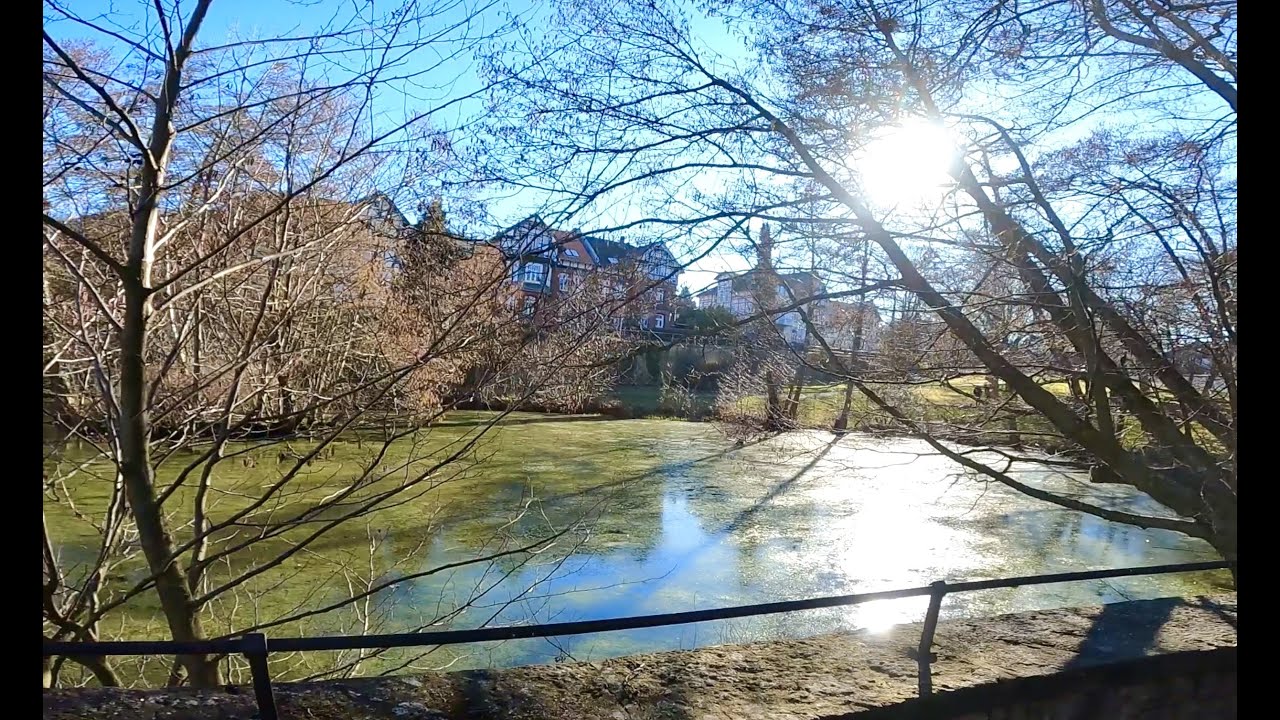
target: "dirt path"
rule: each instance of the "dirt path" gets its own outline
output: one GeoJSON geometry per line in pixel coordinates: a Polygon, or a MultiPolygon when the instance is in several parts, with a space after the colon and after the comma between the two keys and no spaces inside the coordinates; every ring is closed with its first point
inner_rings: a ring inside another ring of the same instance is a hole
{"type": "MultiPolygon", "coordinates": [[[[803,640],[724,646],[581,663],[275,686],[282,718],[316,720],[588,720],[709,720],[748,719],[803,720],[895,703],[916,696],[916,664],[906,653],[919,642],[919,625],[901,625],[881,634],[833,634],[803,640]]],[[[1140,601],[1103,606],[1013,614],[978,620],[948,620],[939,625],[935,647],[934,688],[941,690],[1148,655],[1236,645],[1236,598],[1232,595],[1140,601]]],[[[236,692],[83,690],[46,692],[44,703],[45,720],[84,718],[199,720],[257,717],[251,687],[236,692]]]]}

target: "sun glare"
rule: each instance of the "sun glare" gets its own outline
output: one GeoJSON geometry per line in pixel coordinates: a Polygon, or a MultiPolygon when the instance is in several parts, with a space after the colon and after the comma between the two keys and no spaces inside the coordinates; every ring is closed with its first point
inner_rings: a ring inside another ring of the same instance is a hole
{"type": "Polygon", "coordinates": [[[951,181],[948,172],[952,160],[958,151],[958,145],[954,137],[946,128],[920,120],[915,120],[885,129],[856,157],[856,164],[866,196],[873,204],[889,207],[932,205],[940,200],[951,181]]]}

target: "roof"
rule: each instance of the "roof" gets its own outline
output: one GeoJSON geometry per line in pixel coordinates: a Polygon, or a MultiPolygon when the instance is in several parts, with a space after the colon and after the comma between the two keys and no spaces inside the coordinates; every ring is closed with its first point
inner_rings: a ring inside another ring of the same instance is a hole
{"type": "Polygon", "coordinates": [[[656,250],[669,257],[673,257],[662,241],[657,241],[641,245],[632,245],[621,241],[585,234],[578,230],[559,230],[551,228],[536,213],[512,225],[496,235],[490,242],[499,243],[507,235],[520,231],[527,233],[548,232],[556,246],[562,246],[573,240],[580,242],[590,256],[591,261],[597,266],[606,267],[616,265],[626,260],[640,260],[652,250],[656,250]]]}
{"type": "Polygon", "coordinates": [[[547,226],[540,216],[535,214],[527,217],[509,226],[490,238],[490,242],[497,243],[512,232],[526,227],[530,230],[534,229],[540,226],[545,228],[547,226]]]}
{"type": "Polygon", "coordinates": [[[608,265],[618,263],[630,256],[638,256],[638,249],[625,243],[596,237],[584,236],[582,239],[585,245],[590,248],[598,265],[608,265]]]}
{"type": "MultiPolygon", "coordinates": [[[[799,297],[805,297],[822,291],[824,286],[821,280],[814,274],[806,271],[799,272],[778,274],[778,278],[796,293],[805,293],[799,297]]],[[[732,276],[732,289],[736,292],[751,292],[754,288],[758,270],[754,269],[732,276]]]]}
{"type": "Polygon", "coordinates": [[[376,217],[387,221],[398,227],[408,227],[410,223],[392,199],[384,193],[378,191],[364,198],[356,204],[365,204],[372,214],[376,217]]]}

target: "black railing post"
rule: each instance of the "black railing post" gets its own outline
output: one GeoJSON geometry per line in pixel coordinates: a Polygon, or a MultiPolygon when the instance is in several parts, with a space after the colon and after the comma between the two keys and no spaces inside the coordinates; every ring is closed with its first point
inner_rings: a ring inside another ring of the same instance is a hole
{"type": "Polygon", "coordinates": [[[921,639],[916,654],[918,665],[918,691],[921,698],[932,693],[931,664],[935,658],[931,650],[939,616],[941,602],[947,591],[946,583],[942,580],[930,584],[930,602],[923,625],[921,639]]]}
{"type": "Polygon", "coordinates": [[[278,715],[275,703],[267,660],[268,650],[267,637],[261,633],[249,633],[243,637],[243,653],[249,661],[255,696],[259,711],[258,716],[259,720],[278,720],[278,715]]]}

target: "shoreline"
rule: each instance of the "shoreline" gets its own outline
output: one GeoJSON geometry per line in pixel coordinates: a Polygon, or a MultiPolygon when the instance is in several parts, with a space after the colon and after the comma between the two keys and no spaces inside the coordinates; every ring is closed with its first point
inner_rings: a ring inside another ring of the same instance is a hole
{"type": "MultiPolygon", "coordinates": [[[[407,674],[392,677],[274,684],[281,717],[437,720],[517,718],[521,720],[657,720],[725,718],[806,720],[894,705],[916,697],[917,665],[907,654],[919,641],[920,622],[895,626],[883,632],[830,633],[801,640],[784,640],[637,655],[592,662],[524,666],[504,669],[407,674]]],[[[934,689],[939,692],[1165,654],[1236,647],[1236,595],[1232,594],[1168,598],[940,621],[935,639],[934,689]]],[[[207,720],[252,717],[255,710],[251,687],[228,690],[165,689],[161,690],[87,689],[52,690],[44,692],[44,717],[49,720],[95,717],[207,720]]]]}

